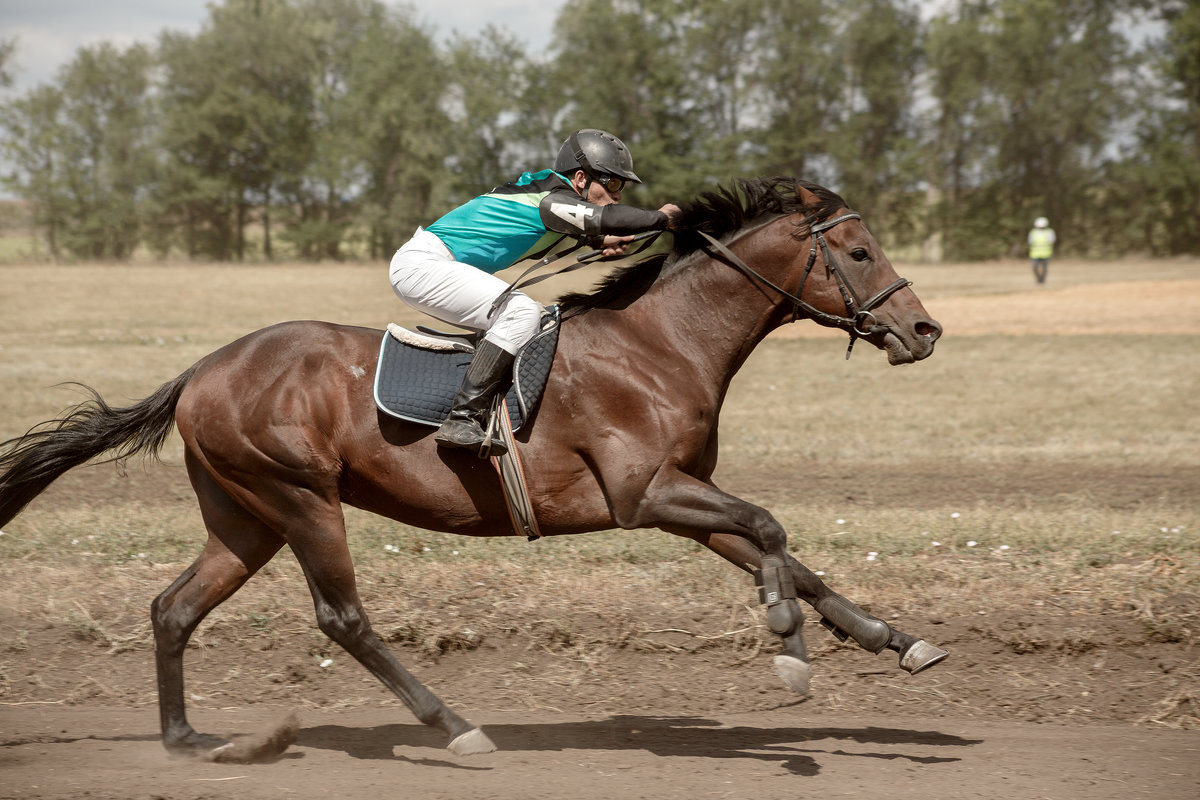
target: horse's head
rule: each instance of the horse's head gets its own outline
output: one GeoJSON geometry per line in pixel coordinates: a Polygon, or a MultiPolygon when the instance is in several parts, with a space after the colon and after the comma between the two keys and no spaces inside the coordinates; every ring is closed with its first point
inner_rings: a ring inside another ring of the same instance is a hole
{"type": "Polygon", "coordinates": [[[805,318],[826,326],[841,328],[851,336],[851,345],[860,338],[887,352],[890,364],[910,363],[930,356],[943,328],[929,316],[905,279],[900,278],[857,213],[850,210],[840,195],[815,184],[784,177],[739,182],[737,193],[726,190],[705,195],[687,211],[692,233],[705,241],[698,246],[713,258],[735,268],[776,298],[774,325],[805,318]],[[746,263],[704,228],[720,236],[748,256],[746,263]],[[724,227],[712,225],[713,220],[723,221],[724,227]]]}
{"type": "Polygon", "coordinates": [[[910,363],[930,356],[943,328],[927,314],[906,280],[899,278],[873,236],[840,196],[820,186],[788,177],[737,181],[736,186],[703,193],[695,202],[685,204],[675,221],[672,253],[629,256],[627,265],[609,275],[593,294],[568,294],[559,299],[564,319],[597,307],[623,307],[658,281],[665,264],[683,270],[701,254],[742,272],[762,297],[773,300],[759,334],[794,319],[809,318],[820,324],[843,329],[851,336],[851,343],[860,338],[887,352],[890,364],[910,363]],[[733,250],[743,253],[745,262],[733,250]]]}
{"type": "Polygon", "coordinates": [[[797,281],[795,317],[808,317],[821,324],[847,330],[852,340],[861,338],[886,351],[890,365],[910,363],[930,356],[942,331],[941,325],[930,317],[906,280],[900,278],[879,244],[858,215],[847,207],[844,201],[833,192],[811,183],[799,182],[796,186],[796,197],[799,207],[790,221],[793,225],[792,238],[805,241],[809,246],[793,256],[791,272],[797,281]]]}

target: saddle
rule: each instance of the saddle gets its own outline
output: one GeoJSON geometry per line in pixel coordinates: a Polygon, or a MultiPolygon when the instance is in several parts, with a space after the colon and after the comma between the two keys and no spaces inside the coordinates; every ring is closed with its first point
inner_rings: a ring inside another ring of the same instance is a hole
{"type": "MultiPolygon", "coordinates": [[[[473,355],[479,335],[446,334],[420,326],[414,332],[391,323],[382,339],[374,385],[374,398],[379,409],[388,415],[416,423],[439,427],[450,412],[455,395],[473,355]]],[[[540,330],[516,355],[513,368],[513,384],[504,396],[512,431],[518,431],[534,413],[543,394],[556,350],[560,323],[558,306],[550,306],[543,315],[540,330]]]]}
{"type": "MultiPolygon", "coordinates": [[[[379,409],[388,415],[416,423],[438,427],[449,413],[454,398],[481,334],[447,334],[419,326],[415,332],[390,323],[381,343],[374,385],[374,398],[379,409]]],[[[499,475],[513,530],[531,540],[541,537],[529,497],[519,453],[513,436],[535,412],[544,391],[557,346],[560,319],[558,306],[550,306],[543,314],[540,331],[517,353],[513,367],[513,384],[504,397],[494,399],[485,441],[490,441],[494,429],[506,444],[507,453],[490,458],[499,475]]]]}

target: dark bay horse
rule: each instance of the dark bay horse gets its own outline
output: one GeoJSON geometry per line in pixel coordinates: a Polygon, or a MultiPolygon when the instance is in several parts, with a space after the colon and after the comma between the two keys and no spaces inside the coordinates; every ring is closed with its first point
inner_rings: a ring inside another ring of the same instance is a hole
{"type": "MultiPolygon", "coordinates": [[[[711,480],[716,465],[718,416],[731,379],[758,343],[780,325],[805,317],[843,330],[885,351],[891,365],[927,358],[941,332],[856,214],[833,192],[808,182],[776,178],[745,181],[704,195],[684,209],[670,252],[616,269],[593,293],[565,296],[559,345],[542,403],[517,438],[538,523],[546,536],[610,529],[656,528],[695,540],[757,577],[768,626],[783,642],[775,667],[793,689],[807,693],[809,674],[797,597],[814,606],[828,630],[874,653],[893,649],[906,671],[917,672],[944,658],[946,652],[891,627],[834,592],[786,551],[786,532],[767,510],[722,492],[711,480]]],[[[195,731],[186,719],[182,657],[187,641],[202,619],[288,544],[302,566],[313,598],[319,627],[404,701],[420,720],[447,733],[450,750],[463,755],[494,749],[487,735],[452,711],[398,663],[374,633],[358,595],[342,514],[342,502],[422,528],[479,536],[513,535],[497,475],[470,452],[436,448],[432,431],[377,412],[371,390],[381,331],[316,322],[290,322],[253,333],[208,355],[143,401],[121,409],[94,399],[2,446],[0,458],[0,525],[4,525],[63,472],[105,453],[114,461],[156,452],[174,425],[209,537],[197,559],[151,605],[163,743],[173,753],[222,758],[230,743],[195,731]]]]}

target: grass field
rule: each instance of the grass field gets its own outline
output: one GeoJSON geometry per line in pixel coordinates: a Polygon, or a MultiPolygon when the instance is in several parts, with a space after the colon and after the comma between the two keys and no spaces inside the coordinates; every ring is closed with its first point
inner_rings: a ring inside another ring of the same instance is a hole
{"type": "MultiPolygon", "coordinates": [[[[1081,552],[1133,548],[1189,552],[1196,528],[1200,489],[1122,500],[1118,509],[1104,500],[1121,486],[1046,486],[996,505],[956,498],[955,480],[1002,474],[1107,469],[1114,479],[1140,466],[1157,473],[1200,469],[1200,370],[1196,369],[1197,330],[1178,336],[1169,317],[1159,335],[1130,334],[1115,323],[1107,333],[1046,334],[1047,320],[1029,317],[1025,336],[989,331],[988,310],[1007,325],[1050,297],[1067,327],[1077,317],[1103,325],[1104,308],[1072,308],[1072,298],[1097,286],[1132,282],[1128,295],[1142,285],[1189,287],[1200,266],[1186,262],[1054,264],[1054,280],[1038,294],[1022,263],[903,268],[935,316],[947,322],[947,333],[929,361],[895,369],[861,343],[851,361],[842,360],[843,336],[806,323],[788,327],[763,344],[736,380],[722,417],[722,456],[717,478],[753,498],[755,482],[767,485],[769,505],[807,551],[813,543],[836,554],[912,554],[941,539],[945,548],[976,540],[977,547],[1064,548],[1081,552]],[[870,502],[877,482],[902,480],[908,466],[935,470],[940,485],[920,491],[913,502],[870,502]],[[855,502],[805,491],[805,475],[854,475],[855,502]],[[947,318],[979,298],[990,298],[977,315],[956,325],[947,318]],[[1170,530],[1188,531],[1172,544],[1170,530]]],[[[53,266],[0,267],[7,324],[0,346],[0,437],[15,436],[81,398],[78,391],[58,384],[75,380],[93,386],[114,403],[140,398],[206,353],[251,330],[288,319],[317,318],[381,327],[390,319],[413,325],[421,320],[391,296],[382,267],[302,265],[270,266],[53,266]]],[[[55,509],[34,507],[11,526],[0,553],[34,559],[71,553],[61,543],[100,523],[93,508],[77,526],[55,509]],[[45,531],[46,539],[20,535],[27,525],[45,531]]],[[[107,557],[120,560],[124,550],[151,551],[159,559],[185,560],[198,542],[191,513],[172,525],[140,499],[139,503],[155,525],[118,512],[142,547],[118,547],[107,557]],[[147,527],[162,528],[167,550],[143,533],[147,527]]],[[[365,516],[353,520],[361,558],[369,556],[397,526],[365,516]]],[[[547,302],[563,290],[587,285],[592,277],[555,280],[538,294],[547,302]]],[[[468,542],[456,549],[490,559],[492,543],[468,542]]],[[[165,451],[168,465],[179,463],[174,443],[165,451]]]]}
{"type": "MultiPolygon", "coordinates": [[[[736,378],[723,413],[718,484],[770,509],[791,532],[791,550],[843,593],[900,614],[918,608],[928,616],[1052,605],[1068,613],[1122,610],[1175,638],[1195,643],[1200,605],[1200,368],[1200,264],[1192,262],[1053,262],[1048,285],[1036,288],[1025,262],[941,266],[897,265],[947,331],[931,360],[897,369],[861,342],[846,362],[844,337],[803,322],[768,338],[736,378]]],[[[248,266],[0,265],[0,299],[6,320],[0,342],[0,439],[16,436],[81,398],[65,381],[86,382],[115,403],[140,398],[206,353],[248,332],[285,319],[314,318],[373,326],[421,321],[390,294],[384,266],[248,266]]],[[[173,439],[161,465],[131,466],[125,478],[108,466],[81,469],[7,526],[0,539],[0,609],[27,621],[16,630],[68,615],[83,629],[146,644],[145,606],[197,552],[203,537],[173,439]],[[125,588],[97,609],[87,586],[99,575],[125,588]]],[[[456,584],[527,587],[505,595],[506,612],[529,613],[564,596],[604,598],[625,592],[633,603],[663,604],[666,595],[730,609],[728,626],[758,625],[747,578],[688,543],[658,532],[604,533],[530,545],[519,539],[470,540],[416,530],[348,509],[350,538],[366,596],[436,596],[456,584]]],[[[303,598],[302,581],[292,562],[281,560],[215,618],[268,626],[303,598]],[[278,581],[290,586],[288,600],[279,599],[278,581]]],[[[592,282],[592,274],[541,284],[534,293],[543,301],[592,282]]],[[[415,623],[387,609],[380,617],[396,629],[415,623]]]]}

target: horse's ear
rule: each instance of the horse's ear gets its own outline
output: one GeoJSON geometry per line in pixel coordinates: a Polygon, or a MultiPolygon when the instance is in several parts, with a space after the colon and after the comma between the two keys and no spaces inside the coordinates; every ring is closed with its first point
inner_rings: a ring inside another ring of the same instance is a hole
{"type": "Polygon", "coordinates": [[[795,195],[801,206],[806,207],[814,206],[819,203],[819,199],[817,195],[802,184],[798,183],[795,188],[795,195]]]}

